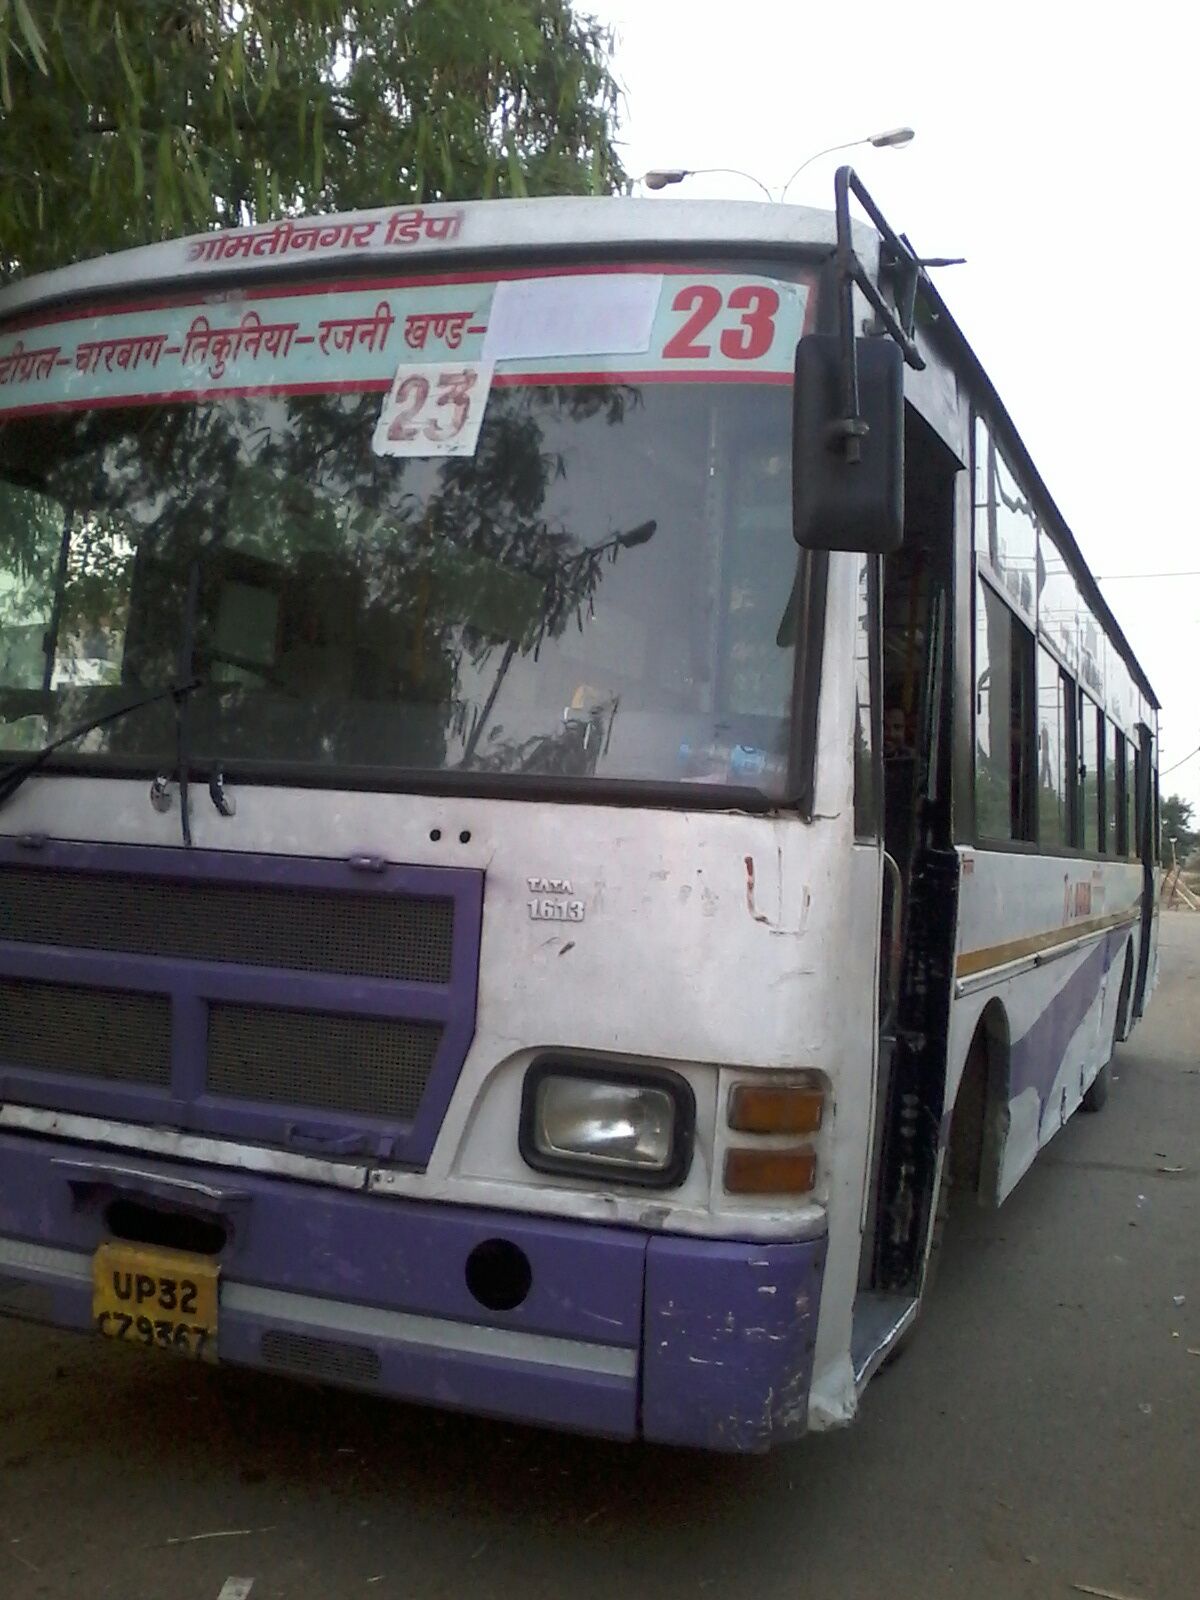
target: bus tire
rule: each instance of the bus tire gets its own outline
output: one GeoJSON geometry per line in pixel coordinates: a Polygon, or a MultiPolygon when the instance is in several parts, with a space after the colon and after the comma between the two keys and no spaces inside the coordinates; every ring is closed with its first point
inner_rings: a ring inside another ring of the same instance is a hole
{"type": "Polygon", "coordinates": [[[1133,940],[1127,946],[1119,995],[1114,1035],[1114,1048],[1116,1043],[1128,1039],[1133,1027],[1132,1006],[1132,995],[1134,968],[1133,940]]]}
{"type": "Polygon", "coordinates": [[[1107,1103],[1111,1079],[1111,1062],[1107,1062],[1101,1069],[1083,1096],[1080,1108],[1084,1113],[1091,1114],[1099,1113],[1107,1103]]]}

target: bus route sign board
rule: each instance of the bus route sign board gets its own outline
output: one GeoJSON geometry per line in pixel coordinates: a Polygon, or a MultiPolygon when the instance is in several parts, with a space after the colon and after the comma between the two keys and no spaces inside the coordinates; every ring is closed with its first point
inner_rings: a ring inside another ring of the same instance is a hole
{"type": "Polygon", "coordinates": [[[446,278],[253,290],[170,300],[107,311],[67,309],[0,335],[0,417],[52,410],[195,400],[230,395],[396,390],[402,369],[454,368],[479,374],[475,387],[481,393],[484,368],[493,366],[495,383],[694,381],[790,382],[796,345],[811,313],[811,285],[739,272],[700,272],[673,264],[655,272],[637,271],[630,286],[610,267],[571,272],[581,282],[566,302],[558,273],[446,278]],[[535,343],[539,283],[561,330],[557,354],[535,343]],[[489,326],[499,287],[517,277],[529,281],[517,316],[511,289],[500,296],[505,338],[488,343],[489,326]],[[590,332],[584,329],[580,306],[591,307],[590,332]]]}

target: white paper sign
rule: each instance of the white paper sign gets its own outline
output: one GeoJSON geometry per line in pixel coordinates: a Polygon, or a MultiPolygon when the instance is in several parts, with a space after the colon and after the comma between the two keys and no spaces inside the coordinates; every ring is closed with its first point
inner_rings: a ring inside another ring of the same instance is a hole
{"type": "Polygon", "coordinates": [[[495,287],[482,354],[489,361],[584,355],[632,354],[648,352],[663,280],[661,275],[629,273],[580,274],[502,281],[495,287]]]}
{"type": "Polygon", "coordinates": [[[491,361],[400,365],[383,405],[372,439],[372,449],[377,455],[406,457],[467,456],[474,455],[492,381],[493,367],[491,361]]]}

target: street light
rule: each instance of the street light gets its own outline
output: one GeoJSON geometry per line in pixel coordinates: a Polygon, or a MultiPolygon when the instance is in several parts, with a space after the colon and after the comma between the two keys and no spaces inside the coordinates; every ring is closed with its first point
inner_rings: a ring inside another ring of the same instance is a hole
{"type": "MultiPolygon", "coordinates": [[[[911,127],[898,127],[855,140],[825,148],[808,157],[792,174],[779,196],[781,203],[795,179],[809,164],[830,153],[869,144],[877,148],[900,148],[910,143],[916,135],[911,127]]],[[[643,174],[641,180],[649,190],[660,191],[671,185],[679,184],[688,177],[698,175],[724,174],[738,176],[750,182],[762,191],[769,202],[775,199],[765,184],[751,174],[740,169],[714,167],[701,169],[652,169],[643,174]]]]}
{"type": "Polygon", "coordinates": [[[752,175],[739,169],[719,167],[702,169],[653,169],[645,173],[641,180],[651,190],[659,191],[670,185],[681,183],[686,178],[696,175],[725,174],[739,176],[756,185],[766,196],[767,200],[773,202],[774,198],[764,184],[752,175]]]}
{"type": "Polygon", "coordinates": [[[799,165],[785,184],[780,196],[781,202],[786,199],[788,190],[799,175],[808,165],[826,155],[843,150],[869,144],[876,148],[900,148],[910,144],[916,135],[911,127],[898,127],[873,135],[825,148],[813,154],[799,165]]]}

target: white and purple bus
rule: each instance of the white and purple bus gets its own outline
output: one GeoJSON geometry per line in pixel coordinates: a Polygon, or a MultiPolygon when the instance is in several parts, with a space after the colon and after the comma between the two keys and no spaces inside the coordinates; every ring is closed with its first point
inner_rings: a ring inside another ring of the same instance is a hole
{"type": "Polygon", "coordinates": [[[443,204],[225,230],[133,250],[12,284],[0,293],[0,1313],[407,1399],[612,1437],[754,1451],[852,1418],[864,1386],[915,1321],[950,1192],[998,1204],[1072,1111],[1104,1100],[1110,1054],[1141,1013],[1155,975],[1156,699],[1006,412],[921,265],[843,169],[834,213],[771,205],[589,199],[443,204]]]}

